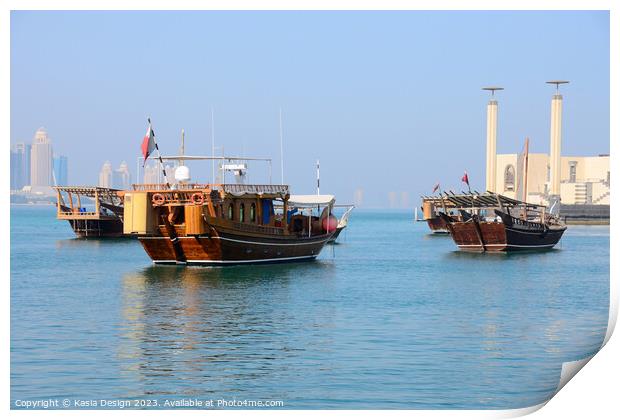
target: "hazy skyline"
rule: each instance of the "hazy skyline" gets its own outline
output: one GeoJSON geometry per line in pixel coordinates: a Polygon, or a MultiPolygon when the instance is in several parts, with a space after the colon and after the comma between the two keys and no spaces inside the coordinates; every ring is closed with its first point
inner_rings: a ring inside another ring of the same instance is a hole
{"type": "MultiPolygon", "coordinates": [[[[134,178],[139,147],[150,115],[163,154],[177,154],[181,128],[185,129],[187,154],[211,154],[211,106],[215,111],[215,137],[217,146],[223,146],[226,154],[273,158],[273,182],[280,182],[279,108],[283,115],[285,181],[298,193],[315,193],[315,163],[321,160],[321,192],[336,194],[339,202],[353,202],[355,191],[361,188],[365,207],[389,207],[389,193],[398,194],[398,201],[416,205],[420,194],[428,194],[438,180],[445,189],[461,190],[460,176],[467,169],[473,188],[484,188],[487,94],[479,88],[498,84],[506,89],[499,93],[498,153],[517,153],[528,136],[532,152],[548,152],[550,100],[555,89],[544,81],[563,78],[572,82],[560,89],[564,96],[563,155],[593,155],[609,152],[609,12],[509,12],[60,12],[11,12],[11,143],[30,142],[39,126],[46,126],[56,151],[71,160],[70,184],[96,184],[101,165],[108,159],[116,166],[125,159],[134,178]]],[[[267,180],[265,164],[250,165],[250,180],[267,180]]],[[[207,181],[211,174],[210,164],[193,167],[193,178],[207,181]]]]}

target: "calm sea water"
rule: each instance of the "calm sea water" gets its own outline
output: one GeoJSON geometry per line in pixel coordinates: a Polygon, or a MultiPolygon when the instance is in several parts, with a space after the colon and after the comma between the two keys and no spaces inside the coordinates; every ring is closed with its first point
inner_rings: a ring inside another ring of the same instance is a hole
{"type": "Polygon", "coordinates": [[[590,356],[602,343],[607,323],[609,300],[609,227],[570,226],[556,251],[515,255],[474,255],[458,252],[448,236],[430,236],[424,223],[413,223],[411,213],[354,211],[339,245],[326,247],[315,263],[215,268],[153,267],[138,242],[129,240],[75,240],[67,222],[56,221],[52,207],[11,207],[11,401],[41,399],[189,398],[239,400],[282,400],[285,408],[455,408],[516,408],[536,404],[550,398],[558,383],[562,362],[590,356]]]}

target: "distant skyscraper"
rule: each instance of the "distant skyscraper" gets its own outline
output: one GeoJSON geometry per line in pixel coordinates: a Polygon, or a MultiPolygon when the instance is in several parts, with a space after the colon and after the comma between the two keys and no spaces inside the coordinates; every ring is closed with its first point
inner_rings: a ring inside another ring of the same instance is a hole
{"type": "Polygon", "coordinates": [[[409,206],[409,193],[407,192],[401,192],[400,195],[400,207],[403,208],[408,208],[409,206]]]}
{"type": "Polygon", "coordinates": [[[143,182],[146,184],[155,184],[159,183],[159,175],[160,173],[158,165],[154,165],[152,166],[147,164],[144,168],[144,173],[143,182]]]}
{"type": "MultiPolygon", "coordinates": [[[[170,184],[175,184],[176,182],[175,177],[175,173],[177,166],[166,165],[165,167],[166,177],[164,181],[162,182],[167,182],[170,184]]],[[[162,177],[163,179],[163,174],[162,177]]]]}
{"type": "Polygon", "coordinates": [[[11,173],[10,186],[11,190],[20,190],[25,186],[30,184],[30,170],[31,148],[31,144],[17,143],[11,148],[11,159],[10,163],[11,167],[11,173]]]}
{"type": "Polygon", "coordinates": [[[64,186],[68,185],[68,160],[66,156],[54,156],[53,161],[54,180],[57,185],[64,186]]]}
{"type": "Polygon", "coordinates": [[[120,165],[118,169],[114,170],[112,174],[112,188],[121,189],[125,190],[130,189],[131,181],[131,177],[129,172],[128,167],[124,160],[120,165]]]}
{"type": "Polygon", "coordinates": [[[110,162],[106,161],[103,165],[101,170],[99,174],[99,181],[98,186],[106,188],[112,188],[112,166],[110,162]]]}
{"type": "Polygon", "coordinates": [[[31,166],[30,171],[31,185],[35,187],[48,187],[52,185],[52,170],[53,166],[52,157],[52,148],[51,141],[48,136],[47,132],[44,128],[40,128],[35,134],[31,150],[31,166]]]}
{"type": "Polygon", "coordinates": [[[392,191],[390,192],[388,192],[388,196],[389,208],[393,208],[392,209],[397,207],[397,193],[392,191]]]}
{"type": "Polygon", "coordinates": [[[361,207],[363,204],[363,198],[364,192],[362,188],[358,188],[355,192],[354,199],[354,203],[356,207],[361,207]]]}

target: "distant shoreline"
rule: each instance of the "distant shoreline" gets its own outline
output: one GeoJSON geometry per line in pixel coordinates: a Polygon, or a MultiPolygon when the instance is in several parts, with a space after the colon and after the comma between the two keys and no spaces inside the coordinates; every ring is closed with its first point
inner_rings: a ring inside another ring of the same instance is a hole
{"type": "Polygon", "coordinates": [[[39,203],[10,203],[11,206],[55,206],[56,204],[57,203],[49,202],[41,202],[39,203]]]}

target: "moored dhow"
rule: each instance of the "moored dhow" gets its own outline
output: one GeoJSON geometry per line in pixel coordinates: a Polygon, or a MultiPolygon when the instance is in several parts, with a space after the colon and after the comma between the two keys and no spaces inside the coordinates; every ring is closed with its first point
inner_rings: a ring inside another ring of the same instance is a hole
{"type": "Polygon", "coordinates": [[[439,197],[433,196],[422,196],[422,204],[423,220],[425,220],[431,232],[438,234],[449,234],[448,226],[444,218],[440,217],[440,213],[448,214],[452,220],[461,220],[461,217],[454,203],[448,199],[445,198],[442,192],[439,197]]]}
{"type": "Polygon", "coordinates": [[[118,193],[124,197],[124,233],[136,235],[149,256],[155,264],[184,264],[217,265],[301,261],[315,259],[336,230],[337,220],[331,213],[335,200],[333,196],[324,196],[320,202],[315,200],[300,213],[289,205],[290,194],[288,185],[214,184],[180,184],[172,188],[167,185],[134,185],[134,189],[118,193]],[[312,210],[320,210],[320,214],[314,214],[312,210]]]}
{"type": "Polygon", "coordinates": [[[555,216],[546,212],[545,206],[531,204],[512,199],[498,194],[488,192],[483,194],[474,194],[452,195],[448,198],[458,207],[462,220],[457,220],[446,213],[440,212],[440,216],[444,220],[452,238],[460,250],[478,252],[504,252],[551,249],[558,243],[566,229],[565,225],[555,216]]]}
{"type": "Polygon", "coordinates": [[[117,238],[123,236],[123,207],[122,198],[117,195],[119,190],[101,187],[75,186],[55,186],[57,197],[57,219],[68,221],[76,236],[82,238],[117,238]]]}

